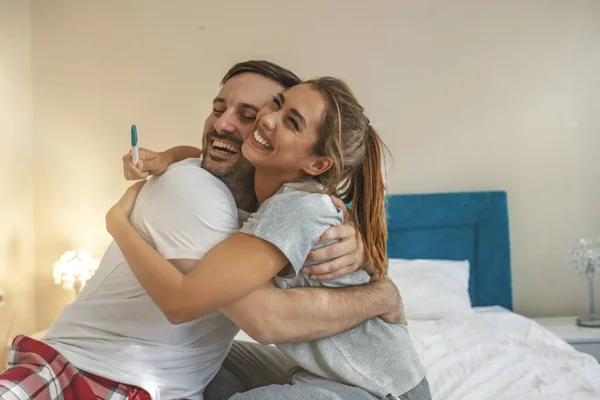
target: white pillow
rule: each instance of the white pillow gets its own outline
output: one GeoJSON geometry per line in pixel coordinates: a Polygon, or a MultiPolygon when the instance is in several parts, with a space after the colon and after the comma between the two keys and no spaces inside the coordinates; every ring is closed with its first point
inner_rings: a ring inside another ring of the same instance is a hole
{"type": "Polygon", "coordinates": [[[468,291],[469,285],[469,260],[460,261],[444,260],[417,260],[389,259],[388,275],[397,286],[402,296],[407,319],[420,320],[437,319],[474,313],[468,291]]]}

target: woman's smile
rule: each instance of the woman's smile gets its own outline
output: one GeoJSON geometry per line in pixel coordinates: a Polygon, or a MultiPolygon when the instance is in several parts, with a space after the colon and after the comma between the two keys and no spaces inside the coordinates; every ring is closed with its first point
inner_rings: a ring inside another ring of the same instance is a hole
{"type": "Polygon", "coordinates": [[[269,137],[266,135],[260,133],[259,129],[256,129],[253,134],[252,137],[254,142],[261,145],[264,149],[271,150],[273,149],[273,145],[269,137]]]}

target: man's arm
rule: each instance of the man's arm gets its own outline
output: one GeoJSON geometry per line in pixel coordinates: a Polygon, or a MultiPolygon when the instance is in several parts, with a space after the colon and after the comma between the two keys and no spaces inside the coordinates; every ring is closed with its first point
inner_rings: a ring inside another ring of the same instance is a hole
{"type": "Polygon", "coordinates": [[[332,336],[350,329],[369,319],[380,316],[390,323],[406,323],[400,296],[394,284],[388,279],[365,285],[341,288],[311,288],[279,289],[269,283],[243,298],[221,309],[224,314],[255,340],[263,344],[311,341],[332,336]]]}
{"type": "MultiPolygon", "coordinates": [[[[246,296],[220,309],[223,313],[252,338],[262,344],[301,342],[312,341],[332,336],[350,329],[369,319],[381,316],[387,323],[406,324],[402,301],[396,286],[388,278],[370,284],[341,288],[320,288],[308,287],[289,289],[276,288],[273,284],[268,283],[246,296]]],[[[190,272],[197,266],[197,260],[171,260],[169,261],[185,274],[190,272]]]]}

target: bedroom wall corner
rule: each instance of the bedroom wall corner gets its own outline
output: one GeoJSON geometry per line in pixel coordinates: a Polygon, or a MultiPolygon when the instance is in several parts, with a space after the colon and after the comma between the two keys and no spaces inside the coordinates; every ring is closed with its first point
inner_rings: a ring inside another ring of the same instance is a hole
{"type": "Polygon", "coordinates": [[[0,0],[0,133],[2,141],[0,148],[0,287],[6,291],[6,305],[0,309],[0,339],[4,340],[8,332],[8,320],[14,313],[14,323],[9,331],[12,335],[20,333],[31,334],[36,328],[35,281],[34,239],[34,216],[33,212],[34,190],[33,146],[33,91],[31,45],[31,0],[0,0]]]}

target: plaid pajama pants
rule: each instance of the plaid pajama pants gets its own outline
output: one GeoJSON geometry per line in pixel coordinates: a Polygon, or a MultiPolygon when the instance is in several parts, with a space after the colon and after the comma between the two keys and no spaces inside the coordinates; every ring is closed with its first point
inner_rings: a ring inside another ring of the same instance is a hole
{"type": "Polygon", "coordinates": [[[151,400],[150,395],[142,389],[112,381],[86,372],[78,369],[51,347],[39,341],[23,336],[17,336],[14,340],[9,356],[8,369],[0,374],[0,399],[7,400],[151,400]]]}

